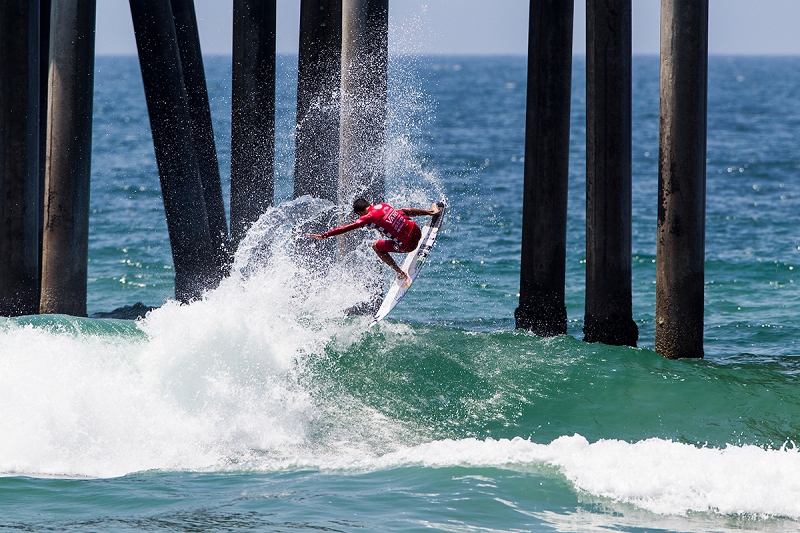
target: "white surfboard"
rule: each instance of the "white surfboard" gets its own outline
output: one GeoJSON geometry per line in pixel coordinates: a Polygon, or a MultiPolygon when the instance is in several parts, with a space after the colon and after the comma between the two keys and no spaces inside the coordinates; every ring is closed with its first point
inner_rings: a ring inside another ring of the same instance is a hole
{"type": "Polygon", "coordinates": [[[422,234],[417,248],[406,256],[401,268],[409,277],[405,280],[400,280],[395,278],[380,307],[373,318],[370,327],[374,325],[386,317],[403,297],[413,283],[426,260],[434,244],[445,213],[445,202],[438,202],[439,213],[431,217],[430,221],[422,230],[422,234]]]}

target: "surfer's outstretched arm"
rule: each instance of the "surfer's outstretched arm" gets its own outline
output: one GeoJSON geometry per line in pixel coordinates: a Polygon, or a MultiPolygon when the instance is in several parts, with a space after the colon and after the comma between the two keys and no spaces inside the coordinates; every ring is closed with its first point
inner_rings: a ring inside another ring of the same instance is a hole
{"type": "Polygon", "coordinates": [[[337,227],[327,231],[321,234],[307,234],[308,237],[313,238],[317,240],[321,240],[363,227],[367,223],[363,217],[349,224],[337,227]]]}
{"type": "Polygon", "coordinates": [[[406,215],[410,217],[423,216],[432,216],[437,214],[440,210],[437,204],[433,203],[430,210],[409,207],[405,207],[401,209],[406,215]]]}

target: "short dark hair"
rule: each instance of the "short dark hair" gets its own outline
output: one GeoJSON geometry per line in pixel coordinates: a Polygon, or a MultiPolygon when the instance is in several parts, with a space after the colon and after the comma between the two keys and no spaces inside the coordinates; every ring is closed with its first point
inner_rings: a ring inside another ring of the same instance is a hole
{"type": "Polygon", "coordinates": [[[361,212],[368,209],[367,208],[371,205],[363,198],[359,198],[354,201],[353,206],[353,210],[356,214],[357,213],[361,212]]]}

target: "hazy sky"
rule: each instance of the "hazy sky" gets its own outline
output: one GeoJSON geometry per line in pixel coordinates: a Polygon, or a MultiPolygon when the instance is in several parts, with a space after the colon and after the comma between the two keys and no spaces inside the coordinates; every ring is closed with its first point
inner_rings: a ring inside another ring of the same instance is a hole
{"type": "MultiPolygon", "coordinates": [[[[390,0],[390,50],[428,54],[511,54],[524,55],[527,51],[528,0],[390,0]]],[[[716,54],[800,55],[800,0],[710,0],[709,15],[709,53],[716,54]]],[[[136,49],[127,0],[97,0],[97,54],[136,54],[136,49]]],[[[203,52],[207,54],[231,54],[232,0],[195,0],[203,52]]],[[[635,54],[659,54],[659,0],[633,0],[633,50],[635,54]]],[[[297,52],[299,9],[299,0],[278,0],[278,25],[277,44],[278,52],[297,52]]],[[[585,0],[576,0],[574,53],[583,54],[585,46],[585,0]]]]}

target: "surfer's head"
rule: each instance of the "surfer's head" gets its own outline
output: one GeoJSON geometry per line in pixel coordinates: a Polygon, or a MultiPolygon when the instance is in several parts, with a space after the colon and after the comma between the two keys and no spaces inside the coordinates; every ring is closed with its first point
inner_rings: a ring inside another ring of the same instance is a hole
{"type": "Polygon", "coordinates": [[[370,205],[364,198],[359,198],[354,201],[353,206],[353,211],[359,215],[363,215],[367,212],[370,205]]]}

